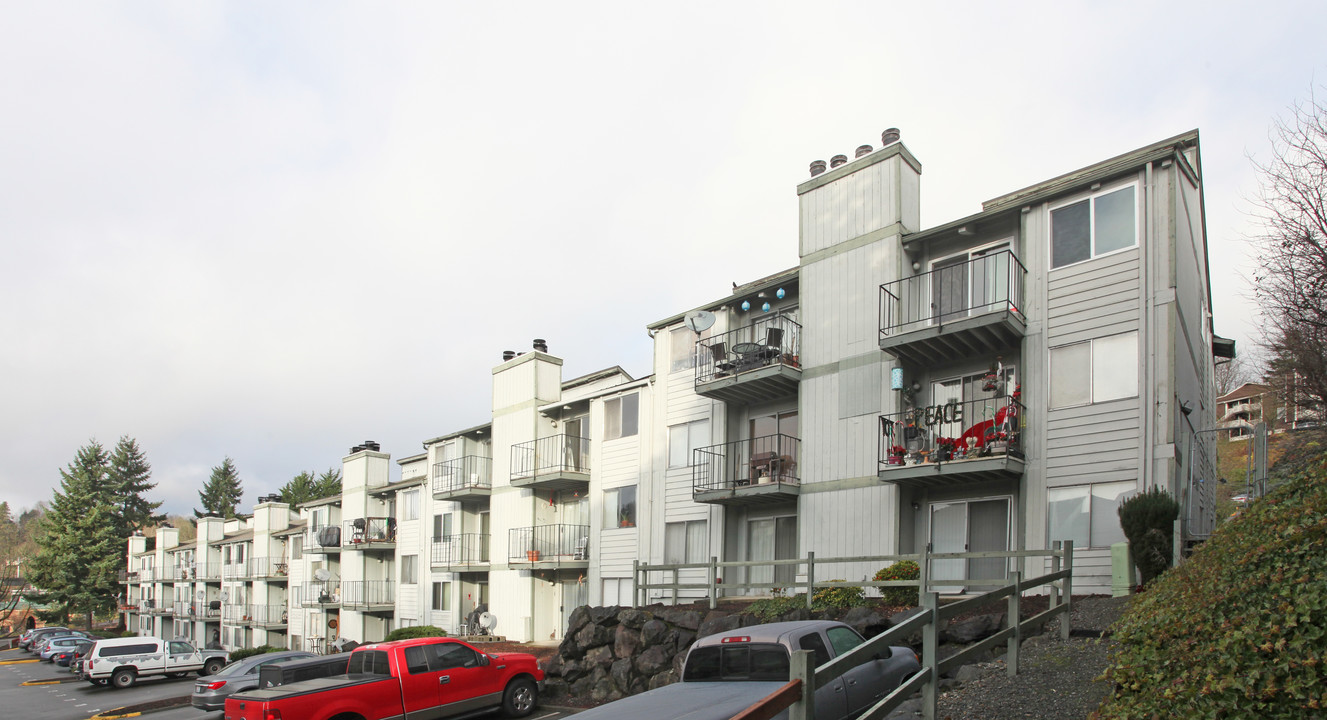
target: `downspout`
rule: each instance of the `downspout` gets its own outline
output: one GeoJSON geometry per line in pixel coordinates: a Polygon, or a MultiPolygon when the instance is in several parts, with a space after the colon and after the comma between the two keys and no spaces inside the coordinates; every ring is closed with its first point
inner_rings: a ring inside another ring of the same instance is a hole
{"type": "Polygon", "coordinates": [[[1144,396],[1142,406],[1145,410],[1143,421],[1142,446],[1144,490],[1156,485],[1154,474],[1154,414],[1157,408],[1153,383],[1147,381],[1149,375],[1156,372],[1156,362],[1150,330],[1154,304],[1151,289],[1151,280],[1156,260],[1153,251],[1155,229],[1151,211],[1151,194],[1154,188],[1153,164],[1149,162],[1145,167],[1144,191],[1140,198],[1141,209],[1145,217],[1144,227],[1143,270],[1142,287],[1144,299],[1142,304],[1143,312],[1140,322],[1140,342],[1141,356],[1146,360],[1142,381],[1144,396]]]}
{"type": "MultiPolygon", "coordinates": [[[[537,358],[532,358],[533,370],[533,398],[536,402],[532,410],[532,432],[533,448],[535,452],[534,467],[535,476],[537,479],[538,457],[538,402],[540,397],[539,390],[539,362],[537,358]]],[[[534,629],[536,621],[536,599],[537,575],[531,562],[530,591],[529,602],[530,610],[529,641],[534,641],[534,629]]],[[[536,534],[537,525],[538,495],[537,490],[532,488],[531,517],[531,536],[532,545],[536,534]]],[[[509,558],[511,552],[509,547],[509,558]]]]}

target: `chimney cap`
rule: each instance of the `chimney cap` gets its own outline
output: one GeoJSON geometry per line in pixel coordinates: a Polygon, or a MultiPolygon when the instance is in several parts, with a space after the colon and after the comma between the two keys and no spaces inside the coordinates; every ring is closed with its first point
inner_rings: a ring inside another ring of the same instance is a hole
{"type": "Polygon", "coordinates": [[[847,159],[846,155],[840,154],[832,157],[830,163],[830,168],[836,168],[842,165],[847,163],[847,159]]]}
{"type": "Polygon", "coordinates": [[[817,160],[810,163],[810,173],[812,177],[819,175],[826,171],[827,167],[826,161],[822,160],[817,160]]]}

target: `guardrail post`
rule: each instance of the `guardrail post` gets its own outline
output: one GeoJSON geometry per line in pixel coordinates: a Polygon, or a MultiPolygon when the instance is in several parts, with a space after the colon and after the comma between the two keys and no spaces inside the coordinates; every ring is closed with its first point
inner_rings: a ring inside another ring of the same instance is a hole
{"type": "Polygon", "coordinates": [[[638,595],[642,590],[639,583],[640,563],[638,559],[633,559],[632,590],[632,608],[640,607],[638,595]]]}
{"type": "Polygon", "coordinates": [[[813,598],[815,578],[815,559],[814,552],[808,552],[807,571],[807,581],[806,606],[808,610],[813,608],[813,598]]]}
{"type": "Polygon", "coordinates": [[[1019,656],[1021,641],[1021,625],[1020,604],[1022,589],[1021,581],[1022,573],[1015,571],[1012,575],[1014,590],[1008,601],[1007,617],[1013,632],[1007,643],[1006,662],[1008,676],[1012,677],[1018,675],[1019,656]]]}
{"type": "Polygon", "coordinates": [[[928,591],[929,575],[929,557],[930,545],[929,543],[924,546],[920,556],[918,586],[919,598],[928,591]]]}
{"type": "Polygon", "coordinates": [[[1060,626],[1060,636],[1062,640],[1067,641],[1070,635],[1070,618],[1072,610],[1072,581],[1073,559],[1073,540],[1066,540],[1063,544],[1065,562],[1064,567],[1068,575],[1063,581],[1065,610],[1063,614],[1063,621],[1060,626]]]}
{"type": "MultiPolygon", "coordinates": [[[[1051,573],[1057,573],[1061,570],[1062,548],[1062,542],[1056,539],[1052,544],[1051,567],[1051,573]]],[[[1055,609],[1059,604],[1059,585],[1053,580],[1049,585],[1049,609],[1055,609]]]]}
{"type": "Polygon", "coordinates": [[[672,582],[673,586],[672,591],[672,605],[675,606],[678,604],[678,598],[679,590],[678,586],[679,582],[679,569],[675,566],[672,571],[672,582]]]}
{"type": "Polygon", "coordinates": [[[927,679],[921,688],[923,720],[935,720],[937,711],[937,702],[939,677],[936,669],[938,660],[937,653],[939,628],[938,623],[938,594],[933,592],[924,592],[921,597],[923,610],[927,616],[927,622],[922,629],[922,672],[926,673],[927,679]]]}
{"type": "Polygon", "coordinates": [[[713,611],[717,606],[717,571],[717,556],[711,556],[708,576],[708,594],[709,606],[713,611]]]}
{"type": "Polygon", "coordinates": [[[791,678],[801,682],[801,699],[789,707],[789,720],[815,720],[814,653],[809,650],[799,650],[792,653],[791,662],[791,678]]]}

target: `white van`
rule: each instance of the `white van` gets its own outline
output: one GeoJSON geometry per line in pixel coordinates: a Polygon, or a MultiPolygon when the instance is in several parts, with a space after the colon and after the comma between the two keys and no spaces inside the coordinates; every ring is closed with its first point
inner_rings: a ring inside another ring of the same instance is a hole
{"type": "Polygon", "coordinates": [[[228,661],[228,653],[221,650],[198,650],[189,642],[178,640],[169,641],[153,637],[124,637],[100,640],[89,650],[82,668],[83,676],[94,685],[111,685],[117,688],[133,687],[139,677],[162,675],[178,678],[188,672],[197,672],[200,676],[217,674],[228,661]]]}

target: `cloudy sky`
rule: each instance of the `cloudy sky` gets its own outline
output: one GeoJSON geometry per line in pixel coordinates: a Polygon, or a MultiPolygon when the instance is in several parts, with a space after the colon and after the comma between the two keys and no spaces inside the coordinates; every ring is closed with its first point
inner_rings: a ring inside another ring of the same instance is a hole
{"type": "Polygon", "coordinates": [[[880,131],[895,125],[922,164],[922,220],[927,228],[980,210],[981,201],[1193,128],[1201,130],[1217,332],[1248,346],[1258,323],[1243,280],[1250,270],[1248,199],[1257,187],[1249,157],[1266,157],[1270,121],[1327,77],[1321,38],[1327,7],[1319,2],[1249,3],[635,3],[129,2],[75,3],[0,0],[0,499],[22,508],[48,498],[80,444],[134,436],[147,452],[166,510],[188,513],[211,467],[232,456],[245,483],[245,507],[301,470],[333,467],[351,445],[373,438],[397,459],[422,451],[420,441],[488,419],[490,370],[504,349],[524,350],[539,336],[565,361],[566,378],[618,363],[638,377],[649,372],[646,324],[722,296],[732,286],[796,264],[797,186],[812,161],[880,142],[880,131]]]}

